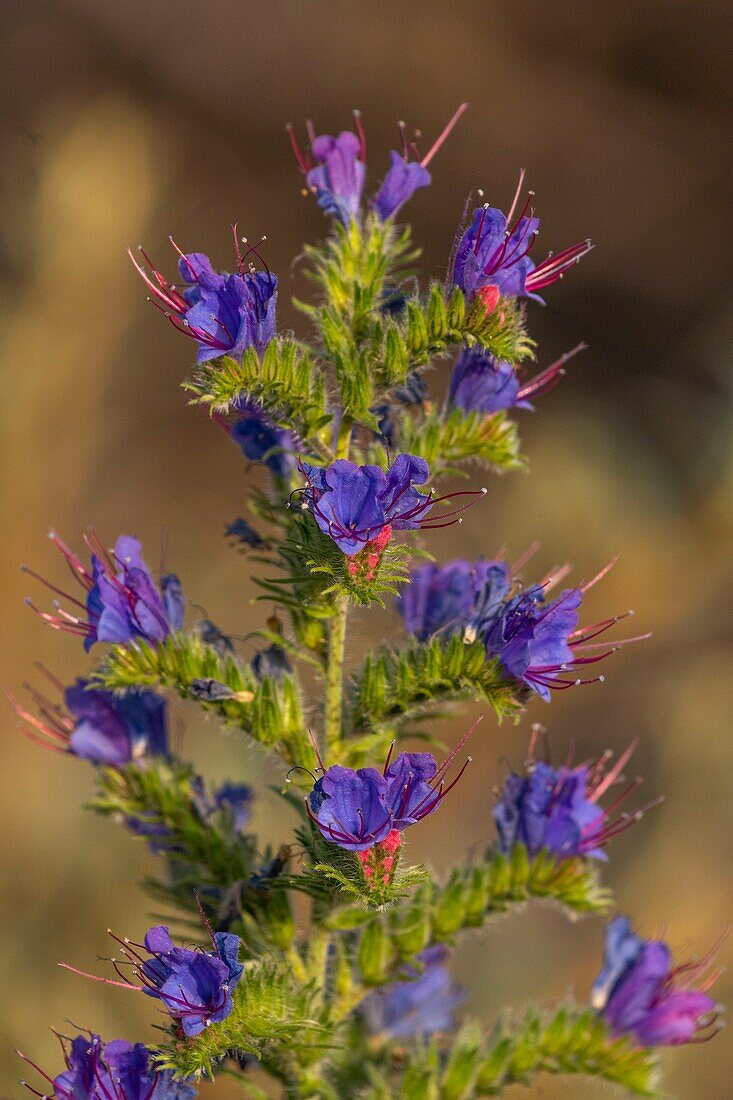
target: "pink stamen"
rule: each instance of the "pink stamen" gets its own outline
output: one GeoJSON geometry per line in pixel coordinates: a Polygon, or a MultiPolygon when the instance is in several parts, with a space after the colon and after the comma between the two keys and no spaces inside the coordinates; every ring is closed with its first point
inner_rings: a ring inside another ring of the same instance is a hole
{"type": "Polygon", "coordinates": [[[459,106],[454,114],[420,163],[423,167],[427,166],[439,150],[467,108],[469,103],[465,102],[459,106]]]}

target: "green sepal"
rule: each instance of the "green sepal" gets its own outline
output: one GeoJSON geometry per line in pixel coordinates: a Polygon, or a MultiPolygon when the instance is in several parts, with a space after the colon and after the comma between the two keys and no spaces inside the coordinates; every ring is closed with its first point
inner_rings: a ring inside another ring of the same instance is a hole
{"type": "Polygon", "coordinates": [[[328,410],[325,382],[322,370],[315,362],[308,347],[289,337],[275,337],[270,341],[261,357],[252,347],[245,349],[241,361],[225,356],[197,367],[192,377],[182,386],[195,395],[191,402],[204,405],[212,412],[226,413],[241,398],[253,400],[277,423],[296,432],[305,445],[310,441],[319,449],[326,449],[321,434],[333,415],[328,410]]]}
{"type": "Polygon", "coordinates": [[[465,472],[463,468],[467,463],[477,463],[496,471],[521,470],[526,468],[526,463],[519,451],[519,439],[516,423],[502,411],[489,416],[475,412],[466,413],[459,408],[448,412],[432,411],[423,415],[412,416],[405,414],[399,420],[398,434],[400,450],[423,457],[430,464],[432,478],[465,472]]]}
{"type": "Polygon", "coordinates": [[[259,680],[231,654],[221,652],[189,633],[175,633],[156,645],[140,640],[124,645],[112,646],[102,664],[91,676],[91,683],[113,691],[150,687],[173,688],[183,699],[193,699],[205,710],[214,712],[229,726],[247,733],[254,741],[276,751],[287,761],[306,765],[314,761],[312,747],[305,728],[297,682],[289,675],[277,680],[266,676],[259,680]],[[210,680],[232,691],[229,697],[213,700],[201,697],[200,691],[210,680]]]}
{"type": "Polygon", "coordinates": [[[244,973],[232,995],[232,1011],[225,1020],[211,1025],[194,1038],[175,1038],[158,1049],[156,1059],[161,1068],[170,1069],[178,1076],[198,1078],[203,1075],[212,1076],[219,1061],[231,1052],[248,1053],[276,1060],[279,1051],[284,1062],[301,1054],[307,1061],[307,1050],[324,1038],[324,1029],[313,1006],[313,989],[309,986],[300,986],[285,965],[268,962],[246,962],[244,973]]]}
{"type": "Polygon", "coordinates": [[[356,731],[393,730],[409,719],[430,709],[434,704],[464,698],[487,701],[499,718],[516,717],[522,705],[523,690],[516,682],[507,680],[496,659],[489,659],[481,642],[465,644],[459,636],[453,636],[448,639],[437,637],[423,643],[411,640],[399,651],[387,646],[377,653],[368,655],[353,685],[351,726],[356,731]]]}

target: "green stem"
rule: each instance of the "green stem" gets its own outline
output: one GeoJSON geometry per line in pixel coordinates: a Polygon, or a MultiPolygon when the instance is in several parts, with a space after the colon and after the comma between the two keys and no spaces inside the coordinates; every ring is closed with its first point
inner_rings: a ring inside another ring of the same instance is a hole
{"type": "Polygon", "coordinates": [[[336,762],[340,756],[342,736],[343,690],[343,674],[347,611],[347,599],[342,599],[338,603],[336,613],[330,621],[325,703],[325,744],[327,765],[336,762]]]}

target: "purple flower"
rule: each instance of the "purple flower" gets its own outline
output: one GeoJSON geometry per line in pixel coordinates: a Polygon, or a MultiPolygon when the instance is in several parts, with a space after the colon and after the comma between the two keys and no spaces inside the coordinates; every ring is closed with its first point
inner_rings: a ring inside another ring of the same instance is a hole
{"type": "Polygon", "coordinates": [[[232,407],[234,420],[225,424],[233,441],[238,445],[246,458],[252,462],[263,462],[278,479],[286,481],[295,467],[295,455],[297,445],[292,433],[277,426],[255,402],[240,398],[232,407]]]}
{"type": "Polygon", "coordinates": [[[578,609],[587,590],[604,576],[613,563],[600,572],[597,577],[579,588],[567,589],[552,602],[547,599],[549,588],[561,578],[549,578],[512,596],[519,562],[512,568],[502,561],[478,560],[474,565],[459,559],[440,567],[424,565],[411,572],[411,582],[397,601],[397,607],[409,632],[422,641],[440,632],[451,634],[462,631],[465,643],[483,641],[489,657],[497,658],[508,676],[523,682],[547,702],[551,689],[563,689],[595,680],[565,679],[566,675],[603,659],[621,646],[640,639],[627,639],[606,645],[592,641],[631,612],[578,629],[578,609]]]}
{"type": "Polygon", "coordinates": [[[265,540],[249,523],[244,517],[239,517],[225,526],[225,535],[237,541],[244,547],[255,549],[259,549],[265,545],[265,540]]]}
{"type": "Polygon", "coordinates": [[[84,536],[91,553],[91,572],[52,530],[48,536],[62,554],[73,576],[86,593],[85,603],[67,594],[26,568],[29,573],[74,605],[75,613],[64,610],[55,600],[56,614],[38,611],[29,599],[25,601],[53,628],[74,634],[84,639],[84,648],[88,651],[96,641],[121,644],[140,638],[151,644],[163,641],[176,626],[182,613],[183,600],[179,584],[174,599],[169,582],[167,595],[163,594],[153,581],[151,573],[141,555],[141,544],[131,536],[118,537],[113,551],[106,551],[96,534],[84,536]],[[174,615],[174,623],[169,620],[169,611],[174,615]]]}
{"type": "Polygon", "coordinates": [[[606,809],[599,804],[603,795],[618,782],[635,747],[633,743],[606,772],[610,754],[603,754],[595,764],[573,768],[569,766],[554,768],[544,761],[532,762],[526,775],[510,774],[492,811],[498,834],[498,848],[504,854],[509,856],[517,844],[523,845],[531,857],[545,849],[559,858],[591,857],[605,859],[604,848],[613,838],[632,824],[654,803],[650,803],[631,814],[625,813],[613,817],[614,811],[641,781],[635,779],[606,809]]]}
{"type": "MultiPolygon", "coordinates": [[[[302,152],[291,125],[287,129],[294,155],[305,177],[308,189],[314,192],[319,206],[346,226],[359,219],[366,172],[366,138],[359,111],[354,111],[355,132],[343,131],[336,137],[329,135],[316,136],[312,124],[308,123],[309,148],[302,152]]],[[[402,152],[392,150],[390,166],[377,193],[370,204],[382,222],[396,214],[418,188],[430,185],[431,179],[427,167],[467,107],[465,103],[459,107],[425,156],[420,158],[414,143],[408,141],[404,124],[399,124],[402,152]]]]}
{"type": "Polygon", "coordinates": [[[505,409],[516,406],[525,408],[532,407],[519,398],[521,384],[516,371],[511,363],[499,360],[479,347],[465,348],[457,359],[451,376],[448,399],[450,405],[468,412],[478,412],[486,414],[493,414],[505,409]]]}
{"type": "Polygon", "coordinates": [[[360,1010],[370,1031],[375,1034],[382,1033],[393,1039],[402,1039],[420,1035],[427,1037],[438,1031],[449,1030],[453,1025],[453,1012],[464,1000],[464,993],[454,986],[449,971],[442,965],[447,955],[447,947],[435,944],[417,955],[418,966],[406,966],[403,970],[404,977],[369,995],[361,1004],[360,1010]]]}
{"type": "Polygon", "coordinates": [[[406,454],[400,454],[386,473],[380,467],[371,465],[358,466],[347,460],[338,460],[325,469],[301,464],[308,483],[303,495],[305,504],[313,513],[320,529],[332,538],[347,556],[354,556],[387,528],[396,529],[416,528],[433,505],[431,495],[420,493],[414,486],[424,484],[429,475],[427,463],[422,459],[406,454]]]}
{"type": "Polygon", "coordinates": [[[97,1034],[79,1034],[73,1039],[60,1038],[66,1066],[66,1070],[53,1079],[23,1055],[20,1056],[52,1085],[52,1096],[57,1100],[110,1100],[111,1096],[119,1100],[192,1100],[197,1091],[187,1080],[175,1078],[170,1071],[159,1070],[152,1061],[150,1051],[142,1044],[133,1045],[124,1040],[113,1040],[104,1044],[97,1034]]]}
{"type": "Polygon", "coordinates": [[[343,131],[336,137],[325,135],[314,137],[311,142],[311,151],[318,164],[306,171],[306,182],[309,189],[315,192],[318,205],[328,214],[334,216],[346,226],[358,217],[365,177],[364,148],[359,136],[350,131],[343,131]]]}
{"type": "Polygon", "coordinates": [[[249,785],[226,782],[213,791],[213,797],[207,792],[204,780],[197,775],[191,782],[192,796],[197,811],[203,822],[208,822],[218,813],[223,812],[229,819],[236,833],[242,833],[250,819],[254,793],[249,785]]]}
{"type": "Polygon", "coordinates": [[[179,256],[178,268],[183,287],[178,287],[168,282],[156,268],[147,255],[140,249],[150,271],[143,266],[128,248],[130,258],[161,309],[177,329],[194,339],[199,345],[197,361],[201,363],[226,355],[241,357],[246,348],[253,347],[260,353],[274,336],[278,280],[263,263],[264,271],[257,271],[252,264],[247,266],[248,256],[253,253],[260,260],[260,253],[253,246],[242,257],[234,228],[238,270],[232,274],[216,272],[207,256],[202,253],[184,253],[171,241],[179,256]]]}
{"type": "MultiPolygon", "coordinates": [[[[172,1018],[179,1022],[185,1035],[190,1037],[200,1034],[208,1025],[220,1022],[228,1017],[232,1008],[232,992],[242,976],[243,966],[237,962],[240,938],[231,933],[215,933],[213,937],[214,952],[202,952],[174,946],[166,926],[155,926],[145,936],[145,950],[152,956],[147,960],[138,955],[136,967],[146,993],[160,1000],[172,1018]]],[[[133,954],[126,943],[128,954],[133,954]]]]}
{"type": "Polygon", "coordinates": [[[405,453],[398,455],[385,473],[379,466],[367,465],[359,466],[347,460],[338,460],[326,468],[316,467],[301,461],[300,467],[306,478],[306,485],[302,492],[302,506],[312,512],[321,530],[332,538],[347,556],[352,557],[376,540],[380,543],[380,554],[391,537],[392,530],[442,527],[454,522],[466,506],[432,517],[427,523],[425,518],[434,505],[460,496],[483,497],[487,490],[457,492],[438,497],[420,492],[415,486],[425,484],[429,475],[429,468],[424,459],[405,453]]]}
{"type": "Polygon", "coordinates": [[[554,601],[546,602],[543,586],[533,586],[509,601],[491,623],[484,637],[488,655],[497,657],[506,673],[513,678],[524,682],[547,702],[550,697],[550,687],[559,687],[558,673],[574,670],[576,663],[576,657],[571,646],[571,639],[577,630],[579,619],[578,610],[583,598],[583,589],[566,589],[554,601]]]}
{"type": "Polygon", "coordinates": [[[25,724],[27,734],[31,740],[53,750],[69,753],[96,765],[121,768],[132,762],[140,762],[147,758],[168,755],[166,702],[163,698],[150,691],[132,691],[120,696],[90,686],[88,681],[79,679],[63,692],[65,707],[48,699],[36,689],[29,689],[38,711],[38,716],[23,708],[10,696],[12,705],[25,724]]]}
{"type": "Polygon", "coordinates": [[[570,247],[557,255],[549,254],[537,267],[528,255],[538,235],[540,222],[530,209],[531,194],[517,218],[513,218],[523,179],[523,174],[508,218],[498,209],[485,204],[475,209],[471,223],[458,240],[451,279],[470,299],[490,287],[495,287],[503,297],[532,297],[541,301],[536,292],[560,278],[592,248],[591,241],[586,241],[570,247]]]}
{"type": "Polygon", "coordinates": [[[441,566],[426,563],[410,573],[410,581],[396,601],[397,608],[403,619],[407,630],[422,642],[439,633],[451,634],[466,631],[472,622],[476,633],[484,621],[494,616],[511,588],[511,574],[506,562],[479,559],[475,564],[462,559],[456,559],[441,566]]]}
{"type": "Polygon", "coordinates": [[[530,400],[543,395],[553,388],[565,372],[563,367],[567,361],[587,346],[581,343],[528,381],[522,382],[517,371],[511,363],[497,359],[489,353],[476,346],[464,349],[458,357],[451,376],[448,397],[449,405],[469,412],[478,412],[490,415],[511,407],[533,409],[530,400]]]}
{"type": "Polygon", "coordinates": [[[180,579],[174,572],[161,577],[160,588],[167,619],[172,631],[181,631],[184,625],[186,601],[180,579]]]}
{"type": "Polygon", "coordinates": [[[715,977],[704,980],[696,990],[693,985],[709,965],[710,957],[673,967],[669,947],[662,941],[645,940],[633,932],[628,918],[619,916],[607,925],[604,965],[592,989],[591,1003],[604,1017],[614,1036],[630,1035],[643,1047],[676,1045],[708,1038],[715,1034],[718,1011],[716,1004],[706,993],[715,977]]]}
{"type": "Polygon", "coordinates": [[[449,791],[461,777],[468,761],[449,785],[445,787],[445,778],[456,754],[462,743],[440,767],[431,753],[402,753],[393,761],[388,757],[382,772],[372,767],[355,770],[335,764],[325,771],[306,800],[306,808],[310,818],[326,840],[350,851],[363,852],[385,841],[394,831],[398,834],[433,813],[449,791]]]}
{"type": "Polygon", "coordinates": [[[391,163],[378,192],[372,200],[372,205],[382,222],[394,216],[419,188],[427,186],[431,183],[431,175],[426,168],[440,148],[466,109],[467,103],[461,104],[424,157],[420,158],[414,143],[407,140],[405,124],[399,123],[402,151],[391,150],[391,163]],[[411,155],[417,159],[411,160],[411,155]]]}
{"type": "Polygon", "coordinates": [[[216,807],[230,816],[235,833],[243,833],[250,819],[253,796],[252,788],[244,784],[225,783],[215,790],[214,797],[216,807]]]}
{"type": "Polygon", "coordinates": [[[404,154],[391,150],[391,164],[373,201],[374,208],[382,222],[394,216],[419,188],[429,186],[432,177],[423,163],[407,160],[404,154]]]}
{"type": "Polygon", "coordinates": [[[333,764],[316,783],[306,803],[309,815],[325,839],[350,851],[364,851],[387,838],[392,828],[392,815],[386,804],[387,779],[373,768],[352,769],[333,764]]]}

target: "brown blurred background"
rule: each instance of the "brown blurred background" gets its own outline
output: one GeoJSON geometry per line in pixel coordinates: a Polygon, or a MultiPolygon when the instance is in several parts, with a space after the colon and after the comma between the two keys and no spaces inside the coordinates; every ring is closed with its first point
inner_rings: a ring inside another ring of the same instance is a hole
{"type": "MultiPolygon", "coordinates": [[[[17,689],[39,659],[67,680],[87,667],[79,644],[45,629],[22,604],[28,585],[17,569],[24,560],[59,580],[63,574],[44,535],[52,524],[74,543],[92,522],[109,542],[120,532],[139,533],[154,567],[167,529],[166,565],[181,574],[188,593],[227,631],[240,635],[263,623],[268,608],[253,604],[247,562],[224,544],[223,524],[243,512],[250,478],[236,449],[176,389],[193,351],[146,303],[123,249],[142,240],[169,269],[167,233],[227,267],[231,221],[252,238],[267,233],[267,259],[281,277],[280,325],[301,324],[288,302],[293,256],[326,228],[316,206],[303,198],[282,127],[309,114],[326,131],[348,125],[351,108],[361,107],[368,133],[372,182],[383,172],[399,117],[431,139],[463,98],[471,108],[434,164],[434,183],[409,208],[429,273],[442,272],[466,192],[478,184],[497,205],[508,203],[521,165],[536,193],[546,249],[592,235],[598,247],[568,279],[548,290],[548,308],[529,307],[542,365],[584,338],[591,346],[560,387],[520,421],[533,473],[491,482],[490,497],[461,528],[435,534],[429,546],[439,555],[488,553],[505,543],[515,555],[538,536],[537,574],[568,558],[586,578],[618,551],[621,561],[589,601],[589,617],[635,607],[634,629],[654,631],[653,639],[608,660],[606,683],[534,703],[519,729],[483,723],[460,797],[411,838],[412,852],[444,870],[488,835],[492,787],[508,761],[523,761],[530,721],[543,720],[559,758],[574,738],[579,757],[641,737],[636,766],[668,801],[616,844],[606,873],[620,904],[647,934],[665,931],[679,952],[706,949],[730,918],[731,815],[731,396],[729,48],[724,0],[583,3],[578,0],[492,2],[272,0],[15,2],[0,4],[3,149],[0,247],[4,288],[0,584],[5,625],[1,682],[17,689]]],[[[149,865],[143,846],[81,810],[92,781],[86,765],[44,753],[22,740],[7,709],[3,719],[0,1094],[19,1096],[16,1044],[54,1071],[59,1062],[48,1027],[70,1020],[110,1036],[153,1040],[156,1012],[146,1000],[84,982],[56,969],[60,957],[93,969],[109,924],[134,937],[146,928],[150,905],[135,884],[149,865]]],[[[586,995],[601,951],[602,923],[593,919],[573,926],[552,909],[535,909],[463,941],[455,971],[471,985],[470,1008],[489,1023],[502,1005],[586,995]]],[[[729,1096],[730,1043],[725,1035],[665,1057],[665,1084],[677,1098],[729,1096]]],[[[212,776],[271,777],[266,759],[180,707],[184,749],[212,776]]],[[[601,1097],[608,1091],[589,1082],[540,1082],[537,1096],[601,1097]]],[[[282,840],[274,802],[264,794],[255,817],[264,839],[282,840]]],[[[375,624],[360,619],[349,644],[354,661],[375,624]]],[[[449,741],[467,726],[464,715],[443,727],[449,741]]],[[[719,999],[732,1001],[729,973],[717,984],[719,999]]],[[[386,636],[396,625],[386,616],[377,627],[386,636]]]]}

